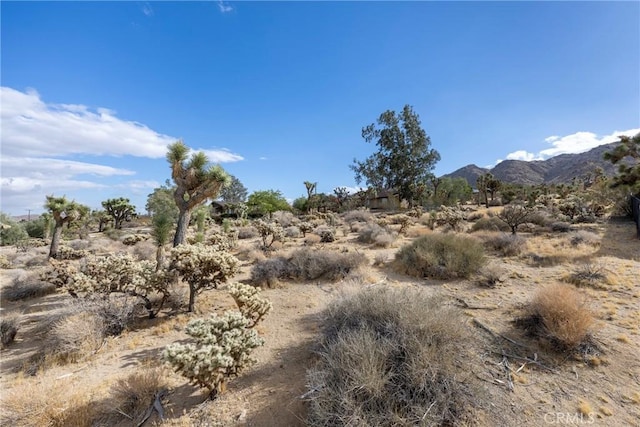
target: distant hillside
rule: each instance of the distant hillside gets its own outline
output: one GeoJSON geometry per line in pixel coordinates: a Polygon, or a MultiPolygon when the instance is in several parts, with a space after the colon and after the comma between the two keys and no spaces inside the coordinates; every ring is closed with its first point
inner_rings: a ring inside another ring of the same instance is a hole
{"type": "Polygon", "coordinates": [[[618,143],[612,143],[597,147],[587,152],[576,154],[564,154],[540,161],[505,160],[491,169],[481,168],[473,164],[463,167],[443,177],[460,177],[465,178],[471,186],[475,188],[477,178],[487,172],[491,172],[499,181],[518,184],[532,185],[546,183],[569,183],[575,177],[582,177],[594,171],[597,167],[601,167],[607,176],[614,176],[618,167],[603,159],[603,153],[610,150],[618,143]]]}

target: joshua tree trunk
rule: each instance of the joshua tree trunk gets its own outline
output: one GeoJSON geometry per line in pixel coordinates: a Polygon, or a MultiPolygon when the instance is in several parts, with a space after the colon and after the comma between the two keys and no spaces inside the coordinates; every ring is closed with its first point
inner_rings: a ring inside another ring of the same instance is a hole
{"type": "Polygon", "coordinates": [[[63,229],[63,223],[56,223],[51,242],[48,258],[57,258],[58,251],[63,229]]]}
{"type": "Polygon", "coordinates": [[[183,243],[186,239],[188,227],[190,221],[191,211],[186,209],[181,209],[179,215],[177,226],[174,238],[173,245],[175,247],[183,243]]]}
{"type": "Polygon", "coordinates": [[[197,291],[196,287],[190,283],[189,286],[189,295],[188,312],[192,312],[194,311],[196,290],[197,291]]]}
{"type": "Polygon", "coordinates": [[[156,271],[159,271],[162,267],[164,263],[164,245],[158,245],[156,253],[156,271]]]}

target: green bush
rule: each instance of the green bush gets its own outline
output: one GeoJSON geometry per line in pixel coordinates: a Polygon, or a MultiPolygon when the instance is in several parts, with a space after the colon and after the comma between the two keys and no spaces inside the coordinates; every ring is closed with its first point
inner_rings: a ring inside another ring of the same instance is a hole
{"type": "Polygon", "coordinates": [[[29,236],[27,232],[24,228],[22,224],[15,221],[9,216],[3,213],[0,213],[0,246],[13,245],[20,241],[28,238],[29,236]]]}
{"type": "Polygon", "coordinates": [[[403,247],[397,252],[395,260],[398,269],[403,273],[417,277],[429,277],[438,279],[459,278],[467,278],[472,274],[478,271],[485,263],[484,249],[481,243],[475,239],[469,237],[451,234],[445,234],[433,233],[419,238],[410,244],[403,247]]]}
{"type": "Polygon", "coordinates": [[[501,231],[505,232],[510,231],[510,227],[505,223],[498,218],[494,216],[495,217],[483,217],[479,219],[475,222],[471,228],[472,232],[483,230],[490,231],[501,231]]]}
{"type": "Polygon", "coordinates": [[[471,370],[457,367],[465,361],[460,355],[469,339],[459,310],[445,303],[441,298],[432,296],[418,289],[396,289],[380,286],[365,290],[330,305],[325,314],[317,365],[308,371],[309,391],[306,395],[310,403],[307,424],[312,427],[321,426],[355,425],[359,426],[466,425],[470,422],[476,398],[468,380],[463,377],[471,370]]]}

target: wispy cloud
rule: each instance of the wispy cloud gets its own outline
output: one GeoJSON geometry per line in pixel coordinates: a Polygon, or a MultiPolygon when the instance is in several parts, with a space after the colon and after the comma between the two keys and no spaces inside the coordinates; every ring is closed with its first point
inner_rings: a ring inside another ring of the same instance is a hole
{"type": "Polygon", "coordinates": [[[552,146],[537,153],[532,153],[525,150],[519,150],[508,154],[506,158],[512,160],[523,160],[527,161],[538,160],[542,160],[562,154],[575,154],[588,151],[598,146],[611,143],[619,140],[620,136],[625,135],[632,136],[640,132],[640,128],[636,128],[623,131],[616,131],[608,135],[600,136],[592,132],[582,131],[564,136],[558,136],[556,135],[545,138],[545,142],[552,146]]]}
{"type": "Polygon", "coordinates": [[[219,0],[217,3],[219,9],[221,13],[228,13],[233,11],[235,9],[227,3],[221,0],[219,0]]]}
{"type": "Polygon", "coordinates": [[[154,11],[150,3],[146,1],[142,7],[142,11],[144,15],[149,17],[154,15],[154,11]]]}
{"type": "Polygon", "coordinates": [[[196,151],[201,151],[205,153],[210,161],[216,163],[227,163],[240,161],[245,159],[243,157],[237,154],[233,153],[227,149],[209,150],[211,149],[199,149],[196,151]]]}

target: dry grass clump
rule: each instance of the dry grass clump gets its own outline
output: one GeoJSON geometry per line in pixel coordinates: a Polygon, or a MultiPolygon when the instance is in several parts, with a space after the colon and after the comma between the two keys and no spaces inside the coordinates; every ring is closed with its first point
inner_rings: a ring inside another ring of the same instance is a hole
{"type": "Polygon", "coordinates": [[[2,411],[0,411],[0,425],[7,426],[36,427],[48,426],[55,427],[78,426],[91,426],[94,416],[94,406],[89,404],[91,395],[85,391],[73,392],[74,388],[73,380],[64,379],[53,382],[49,381],[28,382],[7,390],[3,390],[3,398],[1,403],[2,411]]]}
{"type": "Polygon", "coordinates": [[[481,268],[485,261],[484,249],[481,243],[476,239],[461,235],[433,233],[416,239],[410,244],[403,247],[396,253],[395,264],[398,270],[405,274],[417,277],[430,277],[438,279],[459,278],[467,278],[481,268]]]}
{"type": "Polygon", "coordinates": [[[147,240],[146,241],[142,241],[134,246],[133,247],[133,254],[138,260],[143,261],[156,261],[157,246],[151,241],[147,240]]]}
{"type": "Polygon", "coordinates": [[[396,235],[374,223],[366,224],[358,230],[358,236],[357,240],[361,243],[372,244],[377,247],[388,247],[396,240],[396,235]]]}
{"type": "Polygon", "coordinates": [[[99,414],[96,415],[93,425],[113,426],[122,425],[141,425],[147,411],[154,403],[156,399],[160,400],[166,391],[166,380],[167,374],[164,368],[158,367],[151,368],[141,367],[138,371],[116,381],[111,388],[109,397],[100,405],[99,414]]]}
{"type": "Polygon", "coordinates": [[[556,222],[553,222],[550,226],[551,231],[555,232],[566,233],[570,231],[571,231],[571,224],[566,222],[560,221],[556,222]]]}
{"type": "Polygon", "coordinates": [[[607,289],[606,285],[610,283],[609,279],[602,266],[595,264],[587,263],[579,267],[571,273],[564,277],[563,280],[569,283],[571,283],[578,287],[588,287],[596,289],[607,289]]]}
{"type": "Polygon", "coordinates": [[[56,285],[40,280],[39,276],[35,274],[28,274],[16,277],[12,283],[2,289],[2,299],[9,301],[20,301],[48,295],[56,292],[56,285]]]}
{"type": "Polygon", "coordinates": [[[593,246],[599,246],[602,238],[598,234],[584,230],[580,230],[572,234],[569,241],[572,246],[577,246],[581,244],[593,246]]]}
{"type": "Polygon", "coordinates": [[[499,231],[506,232],[510,231],[510,227],[496,216],[488,217],[483,216],[474,223],[471,228],[471,232],[482,231],[480,230],[489,231],[499,231]]]}
{"type": "Polygon", "coordinates": [[[237,233],[238,239],[250,239],[258,237],[259,235],[258,231],[253,227],[251,226],[244,226],[246,227],[241,227],[237,229],[237,233]]]}
{"type": "Polygon", "coordinates": [[[527,240],[523,237],[518,235],[501,233],[501,234],[494,235],[487,237],[484,241],[486,246],[502,255],[507,257],[520,255],[527,246],[527,240]]]}
{"type": "Polygon", "coordinates": [[[343,214],[342,218],[346,223],[351,224],[355,222],[369,222],[373,220],[373,215],[369,212],[365,210],[353,210],[343,214]]]}
{"type": "Polygon", "coordinates": [[[5,316],[0,319],[0,344],[2,348],[9,346],[14,340],[17,333],[19,329],[20,324],[18,316],[14,315],[5,316]]]}
{"type": "Polygon", "coordinates": [[[350,425],[355,426],[460,425],[472,422],[471,414],[477,398],[456,365],[463,362],[456,358],[469,338],[458,310],[444,304],[441,298],[430,296],[420,290],[410,289],[397,290],[384,287],[376,287],[361,291],[328,307],[323,327],[323,335],[318,352],[320,359],[316,366],[308,371],[308,399],[310,404],[307,422],[308,426],[350,425]]]}
{"type": "Polygon", "coordinates": [[[594,321],[593,313],[588,306],[586,296],[569,285],[561,284],[553,284],[540,289],[526,308],[526,314],[515,323],[523,327],[532,335],[547,340],[553,348],[561,352],[574,352],[580,345],[588,343],[594,321]]]}
{"type": "Polygon", "coordinates": [[[491,288],[495,287],[499,283],[503,281],[503,277],[506,271],[496,264],[492,263],[485,266],[480,270],[480,274],[477,283],[481,286],[491,288]]]}
{"type": "Polygon", "coordinates": [[[365,255],[353,252],[345,253],[339,253],[327,250],[315,250],[308,248],[303,248],[292,253],[290,257],[278,257],[264,260],[255,264],[251,271],[251,280],[255,285],[272,287],[276,286],[279,280],[315,280],[320,278],[334,281],[345,277],[354,270],[368,262],[365,255]]]}

